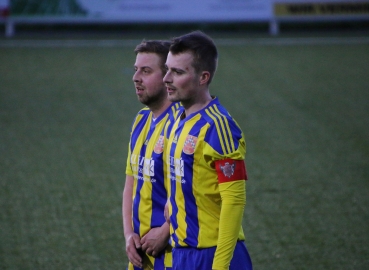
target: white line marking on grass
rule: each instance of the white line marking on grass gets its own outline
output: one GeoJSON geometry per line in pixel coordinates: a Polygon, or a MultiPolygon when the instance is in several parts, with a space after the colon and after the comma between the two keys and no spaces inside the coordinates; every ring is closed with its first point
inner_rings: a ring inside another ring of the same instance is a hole
{"type": "MultiPolygon", "coordinates": [[[[330,45],[353,44],[369,44],[369,37],[311,37],[287,38],[269,37],[271,38],[236,38],[214,39],[215,43],[222,46],[253,45],[330,45]]],[[[112,40],[0,40],[0,47],[5,48],[32,48],[59,47],[63,48],[86,47],[133,47],[142,41],[130,39],[124,40],[112,40]]]]}

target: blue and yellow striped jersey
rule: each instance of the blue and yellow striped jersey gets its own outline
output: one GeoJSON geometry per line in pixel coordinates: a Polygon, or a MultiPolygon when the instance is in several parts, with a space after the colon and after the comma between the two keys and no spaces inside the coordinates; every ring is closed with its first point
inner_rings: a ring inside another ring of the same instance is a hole
{"type": "Polygon", "coordinates": [[[163,226],[165,220],[163,213],[167,198],[167,193],[164,178],[164,172],[163,151],[164,143],[163,130],[166,125],[171,126],[174,122],[180,107],[179,103],[174,103],[154,121],[152,113],[147,107],[139,111],[134,120],[131,131],[126,169],[126,174],[134,176],[133,199],[132,219],[134,232],[141,236],[145,235],[151,228],[163,226]]]}
{"type": "MultiPolygon", "coordinates": [[[[218,175],[215,165],[218,160],[235,160],[243,163],[246,152],[246,146],[243,133],[238,125],[225,108],[219,103],[218,98],[214,98],[205,108],[184,118],[180,117],[176,120],[171,132],[165,134],[166,140],[165,148],[167,181],[170,186],[170,201],[169,208],[171,227],[171,239],[173,247],[187,247],[205,248],[217,245],[219,229],[219,223],[221,207],[221,200],[218,175]]],[[[244,240],[243,227],[239,227],[238,240],[244,240]]],[[[229,165],[230,170],[234,166],[229,165]]]]}

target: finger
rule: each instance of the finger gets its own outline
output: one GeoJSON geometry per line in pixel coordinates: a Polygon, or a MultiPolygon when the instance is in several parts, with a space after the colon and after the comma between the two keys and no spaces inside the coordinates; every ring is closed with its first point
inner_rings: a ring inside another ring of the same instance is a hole
{"type": "Polygon", "coordinates": [[[140,244],[143,245],[145,244],[146,240],[146,235],[144,236],[140,239],[140,244]]]}
{"type": "Polygon", "coordinates": [[[138,249],[132,247],[128,249],[127,252],[131,259],[132,258],[139,260],[141,259],[141,256],[138,249]]]}
{"type": "Polygon", "coordinates": [[[145,243],[141,245],[141,249],[145,252],[147,253],[148,245],[149,244],[145,243]]]}
{"type": "Polygon", "coordinates": [[[130,262],[134,265],[141,268],[142,266],[142,259],[138,251],[136,250],[130,250],[128,254],[127,253],[130,262]]]}
{"type": "Polygon", "coordinates": [[[141,262],[137,261],[131,261],[131,262],[135,267],[142,268],[143,266],[141,262]]]}
{"type": "Polygon", "coordinates": [[[130,259],[130,262],[135,266],[139,268],[143,268],[141,267],[143,266],[141,261],[136,259],[130,259]]]}
{"type": "Polygon", "coordinates": [[[134,241],[134,246],[135,244],[136,249],[140,249],[141,247],[141,241],[140,237],[136,237],[132,240],[134,241]]]}
{"type": "Polygon", "coordinates": [[[147,254],[151,256],[155,256],[152,254],[154,254],[154,250],[152,248],[148,248],[146,251],[147,254]]]}

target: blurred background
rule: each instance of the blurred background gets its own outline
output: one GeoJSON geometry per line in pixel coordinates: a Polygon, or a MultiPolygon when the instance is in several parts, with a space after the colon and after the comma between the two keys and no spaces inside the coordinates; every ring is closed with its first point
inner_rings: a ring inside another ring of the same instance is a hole
{"type": "Polygon", "coordinates": [[[213,0],[176,2],[165,0],[150,1],[118,0],[0,0],[0,269],[125,269],[127,262],[122,226],[121,204],[130,127],[136,113],[143,106],[137,101],[132,82],[135,46],[144,39],[167,39],[198,29],[213,37],[220,53],[219,66],[210,89],[230,111],[245,133],[247,148],[246,162],[248,171],[247,200],[243,222],[247,245],[256,270],[279,269],[369,269],[369,1],[319,0],[213,0]]]}

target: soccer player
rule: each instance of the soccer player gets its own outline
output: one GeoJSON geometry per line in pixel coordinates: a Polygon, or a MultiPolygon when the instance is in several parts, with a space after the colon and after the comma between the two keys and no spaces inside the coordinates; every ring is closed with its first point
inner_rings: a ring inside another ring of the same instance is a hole
{"type": "Polygon", "coordinates": [[[244,241],[245,237],[241,226],[246,198],[246,170],[244,161],[246,150],[244,135],[239,126],[224,107],[219,102],[218,98],[211,96],[209,90],[209,86],[216,70],[218,58],[217,48],[211,38],[199,30],[173,39],[166,62],[167,72],[163,80],[166,84],[169,100],[173,102],[181,102],[184,111],[173,125],[172,132],[166,134],[165,153],[167,180],[170,186],[169,193],[168,208],[166,214],[170,224],[171,241],[173,248],[173,270],[194,269],[209,270],[214,269],[251,270],[253,266],[244,241]]]}
{"type": "Polygon", "coordinates": [[[136,58],[133,79],[138,100],[146,106],[138,112],[133,122],[130,138],[126,170],[126,179],[123,194],[122,210],[125,242],[126,242],[126,251],[129,262],[128,269],[153,269],[158,270],[171,269],[171,247],[169,243],[169,226],[164,217],[164,207],[167,200],[167,193],[164,180],[163,147],[163,132],[164,126],[173,124],[179,104],[170,102],[167,98],[167,94],[163,79],[166,71],[165,63],[170,43],[166,41],[144,41],[135,47],[136,58]]]}

